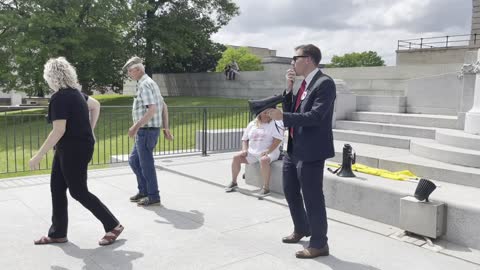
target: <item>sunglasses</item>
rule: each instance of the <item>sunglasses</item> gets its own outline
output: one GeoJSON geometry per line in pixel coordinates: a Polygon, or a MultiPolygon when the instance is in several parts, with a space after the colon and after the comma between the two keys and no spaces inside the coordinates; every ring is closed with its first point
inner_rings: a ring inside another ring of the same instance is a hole
{"type": "Polygon", "coordinates": [[[300,55],[298,56],[294,56],[292,57],[293,61],[297,61],[298,58],[305,58],[310,56],[306,55],[300,55]]]}

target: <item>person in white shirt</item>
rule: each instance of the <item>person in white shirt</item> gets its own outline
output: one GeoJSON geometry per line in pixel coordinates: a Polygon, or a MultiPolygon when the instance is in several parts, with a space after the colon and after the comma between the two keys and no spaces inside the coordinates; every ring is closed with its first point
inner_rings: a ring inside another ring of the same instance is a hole
{"type": "Polygon", "coordinates": [[[282,121],[275,121],[270,118],[265,109],[264,111],[257,113],[257,117],[249,123],[242,137],[242,150],[233,157],[232,166],[232,182],[225,188],[226,192],[230,192],[235,191],[238,186],[237,179],[241,168],[241,164],[253,164],[260,161],[261,174],[264,181],[263,186],[258,195],[262,197],[269,195],[270,192],[269,187],[271,168],[270,163],[278,159],[280,154],[280,150],[279,148],[283,140],[284,129],[282,121]]]}

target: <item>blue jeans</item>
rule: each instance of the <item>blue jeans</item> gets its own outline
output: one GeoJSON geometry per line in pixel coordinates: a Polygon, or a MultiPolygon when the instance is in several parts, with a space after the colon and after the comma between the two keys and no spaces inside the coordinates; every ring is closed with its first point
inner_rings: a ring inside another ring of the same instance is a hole
{"type": "Polygon", "coordinates": [[[130,166],[137,177],[138,189],[139,193],[143,195],[147,195],[150,200],[160,200],[156,171],[154,164],[153,151],[158,141],[160,129],[139,129],[139,130],[135,138],[135,142],[131,155],[130,153],[129,162],[130,166]]]}

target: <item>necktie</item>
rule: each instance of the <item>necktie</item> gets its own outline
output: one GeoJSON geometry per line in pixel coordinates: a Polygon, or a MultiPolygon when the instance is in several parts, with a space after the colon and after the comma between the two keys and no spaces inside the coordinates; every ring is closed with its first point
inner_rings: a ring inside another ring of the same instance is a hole
{"type": "Polygon", "coordinates": [[[304,79],[299,90],[297,94],[295,106],[294,112],[297,111],[298,107],[299,107],[301,102],[301,98],[305,90],[306,86],[306,82],[304,79]]]}
{"type": "MultiPolygon", "coordinates": [[[[294,109],[295,108],[293,112],[296,112],[298,108],[299,107],[301,102],[301,98],[305,90],[306,86],[306,82],[304,79],[297,93],[296,101],[295,105],[294,109]]],[[[290,128],[290,135],[293,139],[293,128],[290,128]]]]}

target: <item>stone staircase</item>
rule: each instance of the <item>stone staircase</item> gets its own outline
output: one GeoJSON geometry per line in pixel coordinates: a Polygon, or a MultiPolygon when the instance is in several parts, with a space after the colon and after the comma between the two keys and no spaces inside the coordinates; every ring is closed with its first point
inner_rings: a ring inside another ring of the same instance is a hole
{"type": "Polygon", "coordinates": [[[336,146],[336,157],[332,160],[341,161],[342,148],[345,143],[350,143],[356,152],[358,162],[369,166],[392,170],[400,170],[409,169],[418,176],[457,184],[480,187],[480,136],[468,134],[458,129],[459,125],[457,117],[448,115],[416,114],[405,113],[406,98],[399,96],[371,96],[363,95],[357,97],[357,112],[352,112],[348,120],[337,120],[334,135],[336,146]]]}
{"type": "MultiPolygon", "coordinates": [[[[352,146],[356,154],[357,162],[369,166],[394,171],[409,170],[417,176],[433,180],[439,188],[432,195],[432,200],[447,203],[446,232],[442,239],[470,247],[480,249],[480,230],[477,223],[480,219],[480,205],[474,202],[480,197],[480,136],[468,134],[458,127],[462,126],[457,117],[449,115],[413,114],[406,113],[406,98],[399,96],[363,96],[357,96],[357,111],[350,114],[347,120],[336,121],[334,133],[336,156],[330,160],[341,163],[343,145],[347,143],[352,146]]],[[[413,195],[416,186],[386,179],[375,182],[375,178],[356,173],[362,181],[355,181],[326,174],[324,183],[329,207],[393,225],[397,224],[398,202],[403,195],[413,195]]]]}
{"type": "MultiPolygon", "coordinates": [[[[480,197],[480,136],[468,134],[464,132],[456,115],[413,114],[407,113],[407,97],[393,95],[379,96],[357,95],[357,111],[350,114],[346,120],[336,121],[334,132],[336,155],[332,160],[341,164],[343,145],[347,143],[352,146],[356,154],[357,162],[372,167],[394,171],[409,170],[417,176],[433,180],[439,188],[432,195],[432,200],[447,203],[446,232],[441,238],[472,248],[480,248],[480,230],[477,223],[480,219],[480,205],[474,202],[480,197]]],[[[357,178],[364,181],[356,181],[352,179],[342,178],[326,173],[324,183],[328,207],[343,211],[389,224],[398,225],[399,199],[406,195],[413,195],[416,185],[412,183],[399,183],[393,180],[381,179],[357,173],[357,178]]]]}
{"type": "MultiPolygon", "coordinates": [[[[334,133],[336,156],[328,161],[341,163],[343,146],[346,142],[352,146],[356,154],[356,161],[367,166],[394,171],[409,170],[417,176],[433,180],[438,187],[431,196],[431,201],[442,202],[447,205],[445,234],[440,238],[469,248],[480,249],[480,163],[480,137],[464,133],[456,116],[424,114],[406,114],[406,98],[392,95],[379,97],[377,96],[357,95],[357,111],[350,114],[346,120],[336,120],[334,133]]],[[[323,186],[327,207],[394,226],[400,227],[400,199],[406,196],[412,196],[417,185],[417,181],[396,181],[367,174],[357,173],[355,178],[338,177],[325,170],[323,186]]],[[[283,194],[282,180],[282,161],[272,162],[271,190],[283,194]]],[[[262,183],[258,164],[246,165],[246,182],[260,187],[262,183]]]]}

